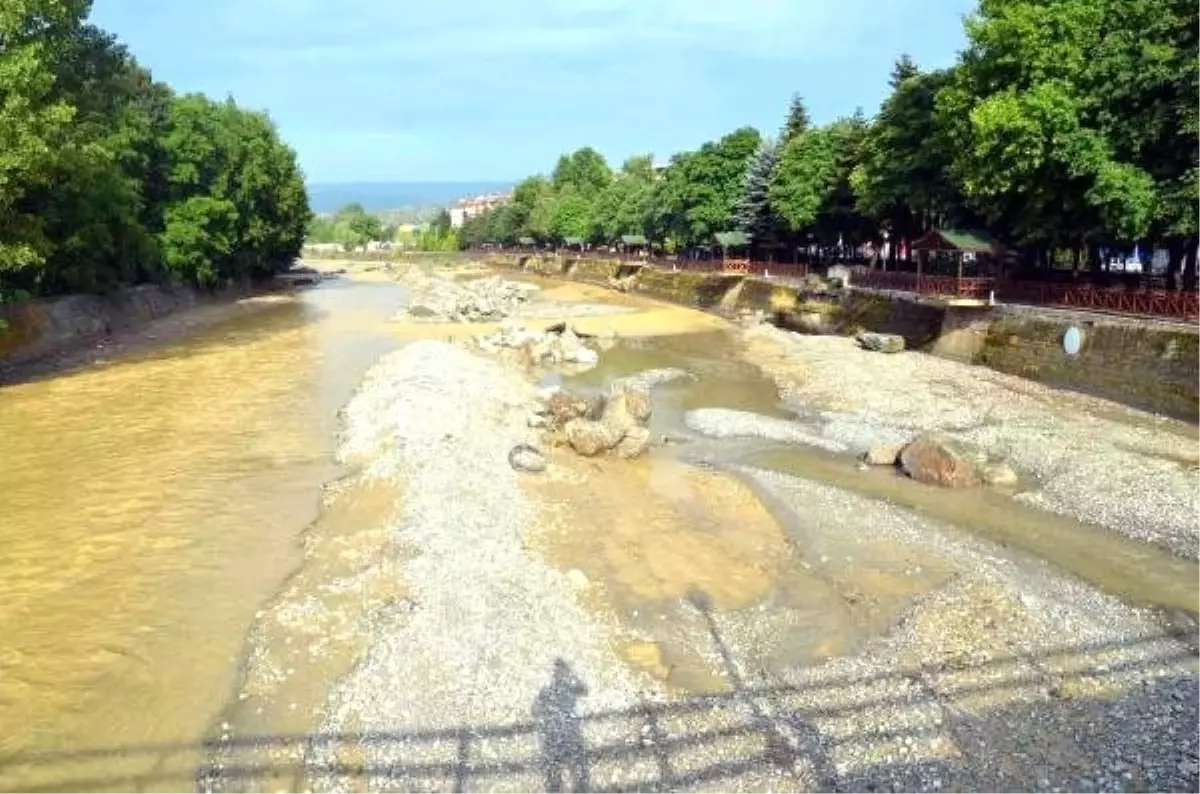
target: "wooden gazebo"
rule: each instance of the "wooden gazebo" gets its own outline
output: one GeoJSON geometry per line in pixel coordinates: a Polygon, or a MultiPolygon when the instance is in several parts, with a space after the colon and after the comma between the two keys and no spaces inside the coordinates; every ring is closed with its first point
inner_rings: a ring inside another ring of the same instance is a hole
{"type": "Polygon", "coordinates": [[[957,269],[956,278],[963,279],[964,253],[977,257],[998,259],[1006,252],[1003,246],[984,232],[972,230],[944,229],[932,229],[911,244],[911,250],[919,254],[916,258],[918,276],[922,272],[924,261],[930,253],[949,252],[953,254],[957,269]]]}
{"type": "Polygon", "coordinates": [[[641,251],[645,250],[648,243],[647,238],[643,235],[629,234],[620,236],[621,248],[627,253],[631,251],[641,251]]]}

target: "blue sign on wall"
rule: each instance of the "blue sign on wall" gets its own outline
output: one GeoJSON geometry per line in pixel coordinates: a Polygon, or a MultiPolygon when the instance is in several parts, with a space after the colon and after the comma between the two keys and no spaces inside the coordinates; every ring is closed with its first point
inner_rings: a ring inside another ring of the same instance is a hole
{"type": "Polygon", "coordinates": [[[1081,348],[1083,339],[1082,331],[1075,327],[1070,327],[1064,334],[1062,343],[1064,351],[1070,356],[1074,356],[1078,354],[1081,348]]]}

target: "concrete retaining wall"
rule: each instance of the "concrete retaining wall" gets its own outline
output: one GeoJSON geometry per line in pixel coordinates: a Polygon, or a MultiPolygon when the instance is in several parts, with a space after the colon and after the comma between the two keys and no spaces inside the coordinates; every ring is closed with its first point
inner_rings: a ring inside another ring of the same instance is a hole
{"type": "Polygon", "coordinates": [[[1199,375],[1197,330],[1161,324],[1124,322],[1103,319],[1051,318],[1024,311],[1000,315],[989,323],[975,362],[1002,371],[1056,386],[1083,391],[1148,410],[1196,422],[1199,407],[1197,389],[1199,375]],[[1076,355],[1068,355],[1063,348],[1063,336],[1071,326],[1082,331],[1082,347],[1076,355]]]}
{"type": "Polygon", "coordinates": [[[1195,422],[1200,408],[1200,334],[1195,327],[1014,306],[949,306],[921,302],[907,297],[859,291],[830,291],[816,280],[787,285],[756,278],[714,273],[674,272],[611,260],[494,257],[493,263],[548,275],[606,284],[623,278],[625,289],[683,305],[722,312],[761,311],[780,326],[805,333],[850,334],[863,330],[903,335],[910,348],[1054,385],[1083,392],[1151,411],[1195,422]],[[1063,335],[1072,325],[1083,331],[1083,346],[1077,355],[1068,356],[1062,348],[1063,335]]]}
{"type": "Polygon", "coordinates": [[[118,291],[110,295],[72,295],[0,305],[0,364],[9,365],[31,361],[107,335],[113,332],[137,327],[154,319],[194,305],[199,301],[199,293],[190,287],[143,285],[118,291]]]}

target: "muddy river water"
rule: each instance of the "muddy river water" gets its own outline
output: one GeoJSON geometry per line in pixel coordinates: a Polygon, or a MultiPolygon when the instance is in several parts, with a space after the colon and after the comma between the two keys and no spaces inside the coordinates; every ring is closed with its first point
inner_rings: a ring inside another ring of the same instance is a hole
{"type": "Polygon", "coordinates": [[[293,297],[273,296],[244,302],[219,322],[173,341],[175,318],[150,329],[163,337],[106,363],[0,389],[0,539],[0,788],[21,784],[3,778],[4,756],[96,746],[134,746],[152,741],[194,742],[206,734],[236,681],[245,634],[258,608],[299,560],[298,533],[317,513],[321,485],[338,474],[332,458],[336,436],[336,413],[376,357],[397,343],[381,329],[402,295],[394,285],[338,282],[293,297]]]}
{"type": "MultiPolygon", "coordinates": [[[[377,356],[403,343],[384,323],[404,296],[396,284],[334,280],[308,291],[244,301],[212,324],[183,332],[167,319],[106,362],[94,362],[0,388],[0,690],[0,789],[60,785],[80,749],[172,744],[191,749],[220,731],[247,671],[247,632],[302,562],[301,532],[317,518],[322,486],[342,474],[333,459],[341,408],[377,356]]],[[[879,472],[861,473],[845,458],[791,448],[711,443],[696,447],[716,460],[792,472],[894,502],[1042,558],[1135,603],[1196,608],[1196,565],[1069,520],[1024,508],[1015,522],[1012,501],[991,495],[945,497],[879,472]]],[[[680,432],[684,410],[720,406],[786,417],[770,381],[732,357],[726,334],[709,333],[628,342],[604,355],[600,367],[572,381],[577,388],[596,387],[617,375],[657,366],[680,366],[703,375],[699,383],[674,384],[656,393],[656,432],[680,432]]],[[[562,540],[547,552],[552,559],[614,581],[608,605],[634,614],[650,600],[633,575],[624,578],[619,550],[562,540]]],[[[716,536],[710,555],[694,557],[696,566],[707,566],[719,601],[724,581],[730,605],[763,597],[764,589],[738,585],[737,544],[756,542],[754,518],[739,527],[739,538],[716,536]]],[[[684,503],[699,484],[685,454],[669,448],[633,470],[668,500],[684,503]]],[[[154,780],[161,757],[133,752],[106,765],[113,778],[81,781],[73,788],[187,788],[190,780],[154,780]]],[[[326,533],[345,523],[386,524],[387,500],[368,493],[324,519],[326,533]]],[[[826,625],[837,616],[809,591],[815,624],[840,641],[872,626],[826,625]]],[[[680,664],[680,685],[703,689],[705,672],[680,664]]],[[[237,718],[268,731],[287,717],[261,713],[237,718]]],[[[314,704],[329,685],[318,669],[306,682],[314,704]]],[[[199,749],[172,760],[184,770],[199,760],[199,749]]],[[[823,637],[806,637],[803,651],[823,647],[823,637]]],[[[619,537],[622,518],[605,519],[619,537]]],[[[804,575],[797,570],[772,573],[774,578],[804,575]]],[[[730,526],[737,526],[736,504],[731,500],[730,526]]],[[[644,526],[633,513],[627,531],[644,526]]]]}

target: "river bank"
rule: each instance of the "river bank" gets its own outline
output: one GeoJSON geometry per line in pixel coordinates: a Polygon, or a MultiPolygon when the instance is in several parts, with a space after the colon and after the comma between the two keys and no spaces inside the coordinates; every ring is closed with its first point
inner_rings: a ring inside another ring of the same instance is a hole
{"type": "MultiPolygon", "coordinates": [[[[789,417],[803,383],[780,398],[773,380],[753,374],[766,359],[733,360],[725,354],[755,340],[694,311],[692,335],[655,337],[629,329],[654,329],[653,313],[683,310],[625,295],[614,301],[634,311],[578,318],[617,337],[593,369],[572,373],[542,371],[455,341],[490,332],[488,325],[394,321],[393,331],[410,342],[375,366],[345,411],[340,456],[359,472],[330,502],[369,492],[389,506],[333,544],[352,563],[281,597],[260,615],[245,682],[228,714],[203,781],[216,790],[283,780],[292,788],[402,790],[553,788],[564,780],[598,790],[670,789],[805,790],[891,786],[921,790],[1006,788],[1104,790],[1194,787],[1196,779],[1195,656],[1154,611],[1132,607],[1038,559],[908,509],[785,472],[737,462],[744,449],[688,434],[687,412],[712,407],[789,417]],[[651,430],[658,443],[640,460],[586,458],[546,442],[527,420],[547,377],[583,394],[655,366],[683,366],[693,377],[654,388],[651,430]],[[359,639],[330,688],[294,682],[329,649],[323,626],[350,626],[359,639]],[[540,445],[548,466],[540,475],[513,472],[508,452],[526,442],[540,445]],[[313,690],[309,712],[280,726],[265,715],[297,711],[296,690],[313,690]],[[370,579],[391,581],[379,599],[370,579]]],[[[602,294],[544,282],[537,302],[547,311],[602,294]]]]}

